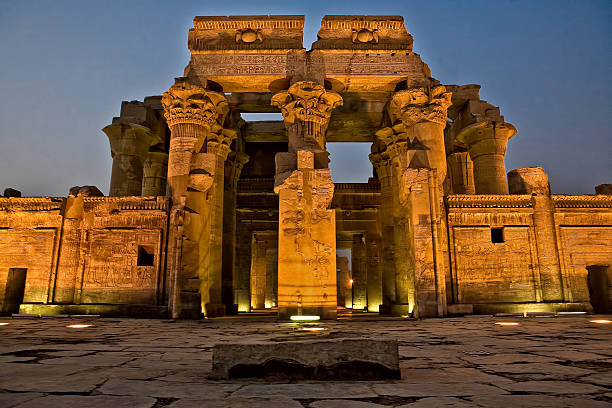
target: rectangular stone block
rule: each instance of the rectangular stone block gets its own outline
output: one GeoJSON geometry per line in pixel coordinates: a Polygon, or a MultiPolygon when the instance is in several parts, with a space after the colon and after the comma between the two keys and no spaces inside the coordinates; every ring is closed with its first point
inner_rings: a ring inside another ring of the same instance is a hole
{"type": "Polygon", "coordinates": [[[337,380],[358,380],[399,379],[400,375],[397,340],[351,339],[335,339],[333,340],[304,341],[273,343],[241,344],[216,344],[213,349],[213,368],[211,377],[217,379],[240,378],[318,379],[337,380]]]}

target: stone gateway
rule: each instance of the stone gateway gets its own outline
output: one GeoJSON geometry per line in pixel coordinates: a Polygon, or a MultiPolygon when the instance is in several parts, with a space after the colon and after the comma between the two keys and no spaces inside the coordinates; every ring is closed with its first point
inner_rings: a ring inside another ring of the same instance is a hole
{"type": "Polygon", "coordinates": [[[0,309],[1,313],[126,315],[200,318],[268,310],[277,312],[280,320],[310,316],[333,320],[344,309],[422,318],[474,313],[583,311],[612,312],[612,198],[609,185],[598,186],[597,194],[581,196],[551,195],[546,173],[539,166],[506,171],[504,160],[508,143],[518,130],[493,105],[479,98],[479,85],[449,85],[434,79],[427,65],[412,50],[412,39],[399,16],[324,16],[316,43],[308,51],[302,46],[304,16],[196,17],[187,37],[191,58],[183,74],[163,95],[122,103],[120,116],[102,130],[108,137],[113,160],[109,197],[92,186],[74,187],[67,197],[25,197],[9,188],[0,200],[0,309]],[[370,142],[372,175],[367,183],[333,183],[326,142],[370,142]],[[282,113],[282,121],[244,122],[241,113],[282,113]],[[350,262],[336,251],[351,249],[350,262]]]}

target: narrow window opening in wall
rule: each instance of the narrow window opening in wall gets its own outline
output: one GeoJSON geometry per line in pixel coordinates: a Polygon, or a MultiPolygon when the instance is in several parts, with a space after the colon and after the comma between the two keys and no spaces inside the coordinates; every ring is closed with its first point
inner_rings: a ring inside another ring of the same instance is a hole
{"type": "Polygon", "coordinates": [[[138,251],[137,266],[153,266],[154,264],[154,251],[142,246],[138,246],[138,251]]]}
{"type": "Polygon", "coordinates": [[[503,227],[499,227],[495,228],[491,228],[491,242],[494,243],[503,243],[505,242],[504,237],[503,227]]]}

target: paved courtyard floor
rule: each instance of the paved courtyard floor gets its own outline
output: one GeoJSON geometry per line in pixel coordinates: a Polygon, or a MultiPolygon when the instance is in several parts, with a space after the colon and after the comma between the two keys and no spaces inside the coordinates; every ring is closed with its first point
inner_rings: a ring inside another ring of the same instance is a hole
{"type": "Polygon", "coordinates": [[[174,408],[201,407],[289,408],[478,407],[612,407],[612,325],[591,322],[597,319],[612,319],[611,315],[546,318],[523,318],[475,317],[421,320],[379,320],[357,319],[319,324],[327,331],[307,333],[295,331],[296,324],[275,322],[272,318],[234,318],[194,321],[94,318],[0,318],[7,325],[0,326],[0,407],[45,408],[49,407],[174,408]],[[313,339],[353,337],[376,337],[398,339],[402,381],[299,381],[269,382],[262,380],[213,381],[207,378],[211,370],[212,345],[225,342],[286,341],[296,336],[308,336],[313,339]],[[92,327],[70,328],[65,326],[76,323],[90,323],[92,327]],[[513,326],[501,326],[499,322],[519,322],[513,326]]]}

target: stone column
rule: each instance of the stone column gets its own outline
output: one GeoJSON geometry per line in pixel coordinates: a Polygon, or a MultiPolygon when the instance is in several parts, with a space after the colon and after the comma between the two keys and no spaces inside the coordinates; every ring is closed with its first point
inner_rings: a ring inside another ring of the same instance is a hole
{"type": "Polygon", "coordinates": [[[254,234],[252,242],[251,275],[251,309],[265,309],[266,278],[266,254],[267,244],[266,240],[254,234]]]}
{"type": "Polygon", "coordinates": [[[363,235],[359,234],[354,236],[351,251],[351,259],[353,286],[353,309],[362,310],[367,309],[367,280],[366,257],[366,248],[363,235]]]}
{"type": "MultiPolygon", "coordinates": [[[[393,188],[393,208],[392,212],[395,286],[396,292],[390,308],[385,304],[385,271],[383,271],[383,313],[404,314],[411,313],[416,302],[418,282],[416,259],[410,255],[414,252],[413,231],[410,225],[411,215],[404,204],[400,204],[401,184],[406,172],[411,169],[432,169],[436,180],[432,181],[441,192],[447,171],[446,156],[444,140],[444,129],[446,125],[446,112],[451,103],[451,95],[443,85],[431,87],[419,87],[395,93],[387,106],[387,114],[391,125],[375,132],[381,156],[391,162],[391,177],[393,188]]],[[[385,257],[385,241],[391,233],[383,228],[383,257],[385,257]]],[[[437,206],[442,204],[442,195],[439,196],[437,206]]]]}
{"type": "Polygon", "coordinates": [[[166,196],[166,184],[168,168],[168,154],[163,152],[149,152],[146,161],[144,162],[142,188],[142,196],[166,196]]]}
{"type": "Polygon", "coordinates": [[[223,205],[223,238],[222,243],[223,247],[222,272],[223,277],[222,290],[222,300],[228,314],[235,314],[238,310],[238,306],[235,302],[235,292],[237,288],[236,271],[236,209],[237,187],[240,174],[244,165],[248,162],[249,156],[243,153],[230,152],[229,156],[225,163],[225,181],[223,205]]]}
{"type": "Polygon", "coordinates": [[[269,238],[266,254],[266,279],[265,302],[265,307],[270,308],[277,307],[278,270],[278,243],[276,239],[269,238]]]}
{"type": "Polygon", "coordinates": [[[105,127],[103,130],[107,135],[109,139],[113,162],[109,196],[140,196],[142,191],[143,175],[143,168],[153,137],[149,128],[134,124],[129,124],[118,122],[105,127]]]}
{"type": "Polygon", "coordinates": [[[279,197],[278,301],[279,309],[279,318],[283,320],[293,315],[315,315],[325,319],[335,319],[337,306],[336,271],[335,212],[329,208],[333,195],[334,186],[331,180],[329,169],[314,169],[314,153],[304,150],[298,152],[298,169],[285,179],[281,185],[274,188],[279,197]]]}
{"type": "Polygon", "coordinates": [[[376,171],[380,183],[381,199],[381,205],[378,212],[378,223],[380,227],[382,237],[381,242],[381,260],[382,277],[381,275],[382,284],[381,313],[391,313],[391,305],[396,303],[396,284],[395,277],[396,273],[395,258],[395,227],[393,218],[395,197],[394,190],[394,174],[392,162],[387,158],[383,158],[381,154],[377,153],[372,153],[369,157],[376,171]]]}
{"type": "Polygon", "coordinates": [[[349,268],[349,262],[348,257],[338,257],[337,255],[336,259],[338,287],[337,285],[338,306],[342,306],[346,308],[352,308],[353,306],[352,302],[353,298],[352,283],[352,279],[351,272],[349,268]]]}
{"type": "Polygon", "coordinates": [[[289,152],[276,154],[277,173],[275,179],[275,192],[279,194],[278,279],[278,302],[280,319],[287,319],[293,315],[317,315],[324,319],[335,319],[337,310],[336,271],[335,212],[329,209],[333,195],[334,187],[328,167],[328,156],[325,145],[325,133],[334,107],[342,105],[342,98],[335,92],[326,91],[323,86],[307,81],[294,83],[287,91],[275,94],[271,100],[271,104],[281,109],[289,138],[289,152]]]}
{"type": "Polygon", "coordinates": [[[367,303],[369,312],[379,312],[382,301],[382,268],[380,251],[381,243],[380,237],[375,234],[369,233],[366,235],[367,277],[367,303]]]}
{"type": "Polygon", "coordinates": [[[448,168],[451,178],[452,190],[452,194],[475,194],[473,163],[467,152],[457,152],[449,155],[447,159],[448,168]]]}
{"type": "Polygon", "coordinates": [[[517,131],[514,126],[505,122],[486,121],[473,124],[461,130],[455,139],[467,145],[470,157],[474,164],[473,170],[474,174],[475,194],[507,194],[506,173],[504,159],[508,140],[515,135],[517,131]]]}
{"type": "Polygon", "coordinates": [[[442,316],[446,315],[446,278],[448,267],[447,259],[448,255],[444,248],[447,243],[444,237],[446,233],[444,208],[442,200],[443,191],[436,169],[407,169],[402,175],[400,183],[400,201],[406,213],[406,235],[410,242],[409,260],[408,265],[413,280],[414,296],[410,301],[409,310],[416,318],[442,316]]]}
{"type": "Polygon", "coordinates": [[[529,167],[512,170],[508,174],[508,181],[510,194],[528,194],[532,196],[534,233],[537,250],[538,264],[536,270],[539,270],[539,278],[534,279],[536,288],[535,293],[537,301],[559,302],[560,301],[572,301],[564,296],[564,284],[567,285],[562,276],[555,229],[554,216],[554,206],[552,199],[547,175],[541,167],[529,167]]]}
{"type": "MultiPolygon", "coordinates": [[[[177,81],[162,98],[166,119],[171,132],[168,166],[168,189],[173,201],[173,211],[178,213],[182,210],[184,216],[182,236],[174,239],[170,236],[170,242],[181,242],[172,247],[180,248],[181,253],[175,254],[178,260],[168,272],[174,285],[172,289],[172,315],[176,317],[202,314],[209,316],[222,314],[224,309],[221,300],[221,240],[223,180],[223,163],[228,152],[232,134],[221,127],[230,108],[224,95],[189,83],[184,78],[177,81]]],[[[180,229],[170,223],[170,234],[177,234],[180,229]]]]}

